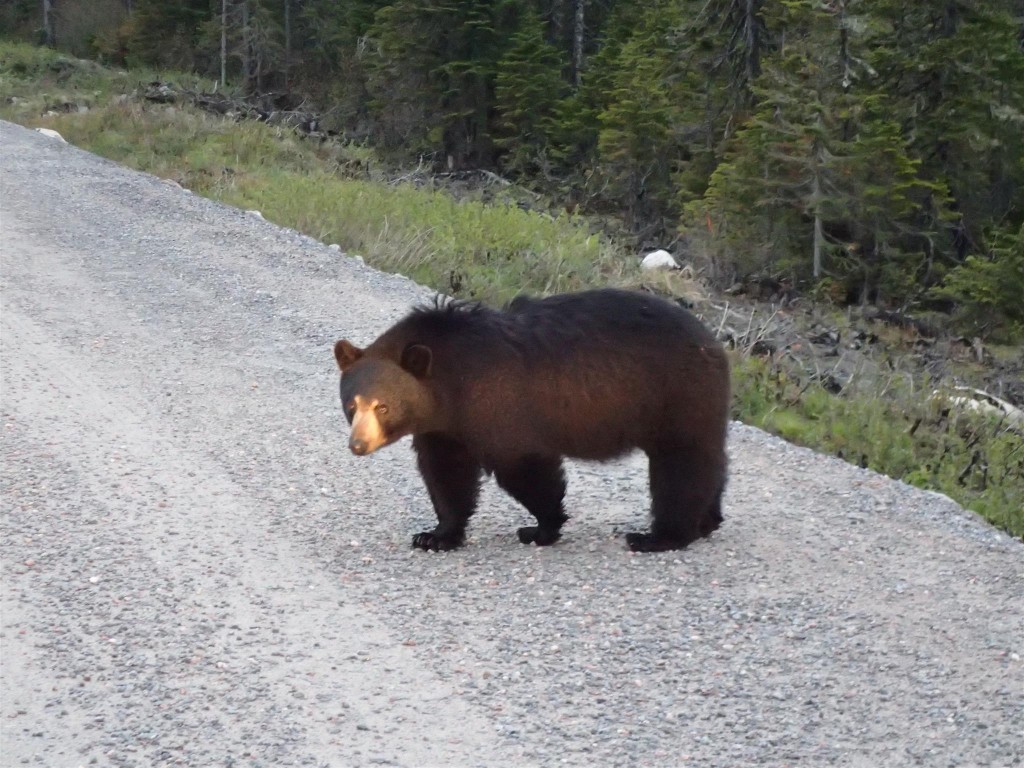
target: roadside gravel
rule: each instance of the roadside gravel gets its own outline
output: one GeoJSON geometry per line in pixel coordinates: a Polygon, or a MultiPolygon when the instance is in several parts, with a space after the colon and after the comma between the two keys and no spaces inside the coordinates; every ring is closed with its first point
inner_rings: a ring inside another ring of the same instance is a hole
{"type": "Polygon", "coordinates": [[[646,465],[639,456],[602,466],[571,463],[566,537],[554,548],[522,547],[514,532],[528,517],[489,483],[465,550],[438,554],[411,551],[411,534],[432,524],[432,513],[406,442],[362,460],[348,454],[330,345],[341,335],[366,343],[429,291],[299,235],[7,123],[0,123],[0,274],[2,338],[2,704],[0,749],[3,765],[230,766],[496,765],[707,766],[1009,766],[1024,763],[1024,546],[947,500],[733,424],[725,526],[683,553],[631,555],[620,532],[646,524],[646,465]]]}

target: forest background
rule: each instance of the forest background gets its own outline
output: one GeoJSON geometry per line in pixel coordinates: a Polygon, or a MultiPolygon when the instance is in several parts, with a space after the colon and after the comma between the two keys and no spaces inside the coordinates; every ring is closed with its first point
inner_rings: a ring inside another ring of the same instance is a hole
{"type": "MultiPolygon", "coordinates": [[[[786,303],[795,297],[837,310],[868,306],[916,331],[938,327],[1008,360],[1024,338],[1024,0],[397,0],[8,0],[0,9],[0,33],[136,72],[191,73],[216,81],[205,90],[247,99],[263,114],[288,113],[316,116],[302,130],[350,148],[336,173],[372,179],[371,165],[384,163],[420,185],[424,176],[493,179],[528,191],[518,206],[583,217],[634,251],[668,247],[712,291],[742,292],[750,285],[769,285],[772,298],[786,303]]],[[[896,469],[843,439],[839,451],[910,482],[943,488],[967,503],[986,493],[996,471],[1009,483],[1010,528],[1024,530],[1024,452],[1013,432],[994,428],[1007,447],[979,459],[976,434],[902,403],[903,435],[919,443],[923,424],[938,428],[930,460],[915,455],[896,469]],[[963,439],[954,450],[945,439],[959,430],[963,439]]],[[[740,372],[741,408],[762,409],[760,423],[801,443],[836,442],[837,424],[793,373],[773,361],[740,372]]],[[[494,243],[481,250],[476,265],[410,274],[450,293],[503,299],[482,277],[499,270],[548,274],[577,269],[572,258],[554,265],[538,249],[494,243]]],[[[999,394],[1020,405],[1024,386],[1011,381],[999,394]]],[[[574,287],[555,274],[538,288],[574,287]]],[[[868,414],[846,412],[838,419],[870,421],[868,414]]],[[[866,446],[881,439],[862,426],[866,446]]]]}
{"type": "Polygon", "coordinates": [[[47,38],[78,55],[92,55],[119,65],[144,64],[226,78],[251,94],[277,93],[280,107],[309,98],[322,107],[328,126],[389,156],[448,169],[486,168],[534,186],[572,208],[619,217],[641,245],[672,244],[700,259],[709,278],[723,288],[750,274],[778,276],[839,299],[905,306],[941,297],[928,291],[960,268],[942,296],[963,301],[974,319],[1016,333],[1024,322],[1019,278],[1024,196],[1024,1],[1010,0],[537,0],[42,0],[12,0],[7,26],[47,38]]]}

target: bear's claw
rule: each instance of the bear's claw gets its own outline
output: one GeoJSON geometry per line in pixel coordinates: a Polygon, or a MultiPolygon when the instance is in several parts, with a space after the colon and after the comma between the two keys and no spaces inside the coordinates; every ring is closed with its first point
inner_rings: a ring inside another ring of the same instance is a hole
{"type": "Polygon", "coordinates": [[[517,532],[520,541],[524,544],[528,544],[532,543],[538,546],[546,546],[551,545],[560,539],[561,535],[560,531],[536,526],[520,527],[517,532]]]}
{"type": "Polygon", "coordinates": [[[455,538],[441,536],[432,531],[426,531],[414,535],[412,542],[413,547],[427,551],[446,551],[456,549],[462,545],[462,541],[455,538]]]}
{"type": "Polygon", "coordinates": [[[686,546],[686,543],[672,539],[657,538],[653,534],[647,533],[628,533],[625,538],[629,549],[634,552],[658,552],[682,549],[686,546]]]}

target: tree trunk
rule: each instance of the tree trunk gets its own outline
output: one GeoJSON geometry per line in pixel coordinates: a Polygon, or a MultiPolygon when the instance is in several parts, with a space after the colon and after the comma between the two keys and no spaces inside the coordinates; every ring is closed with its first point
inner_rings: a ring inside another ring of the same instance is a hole
{"type": "Polygon", "coordinates": [[[746,37],[745,70],[747,81],[747,88],[760,75],[760,55],[759,40],[757,32],[758,20],[757,15],[760,9],[760,0],[745,0],[745,27],[746,37]]]}
{"type": "Polygon", "coordinates": [[[43,28],[45,36],[45,44],[48,46],[56,46],[56,37],[54,25],[54,17],[53,0],[42,0],[43,28]]]}
{"type": "Polygon", "coordinates": [[[223,88],[227,86],[227,0],[220,0],[220,87],[223,88]]]}
{"type": "Polygon", "coordinates": [[[814,208],[814,227],[813,250],[813,275],[815,279],[820,278],[822,271],[822,253],[824,242],[823,225],[820,208],[821,208],[821,186],[819,176],[816,169],[813,180],[812,195],[812,204],[814,208]]]}
{"type": "Polygon", "coordinates": [[[291,41],[291,0],[284,0],[284,41],[285,45],[284,54],[284,80],[285,90],[288,91],[290,86],[291,41]]]}
{"type": "Polygon", "coordinates": [[[554,0],[551,4],[551,24],[548,39],[555,45],[561,47],[565,45],[565,41],[563,36],[565,27],[564,10],[564,0],[554,0]]]}
{"type": "Polygon", "coordinates": [[[575,0],[575,16],[573,30],[573,55],[572,59],[573,79],[573,84],[578,88],[581,83],[582,71],[584,66],[583,57],[584,38],[585,28],[585,6],[586,0],[575,0]]]}
{"type": "Polygon", "coordinates": [[[250,17],[249,0],[242,0],[241,7],[241,19],[242,31],[241,40],[243,81],[246,94],[251,94],[253,90],[253,65],[250,17]]]}

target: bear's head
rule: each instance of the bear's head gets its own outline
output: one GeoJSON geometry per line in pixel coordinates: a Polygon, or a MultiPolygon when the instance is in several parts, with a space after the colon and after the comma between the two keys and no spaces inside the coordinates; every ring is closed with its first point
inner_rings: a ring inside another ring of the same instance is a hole
{"type": "Polygon", "coordinates": [[[347,420],[351,426],[349,448],[355,455],[367,455],[408,435],[425,431],[438,411],[428,381],[431,373],[432,355],[430,348],[420,344],[407,344],[396,360],[370,349],[361,349],[346,340],[339,340],[334,347],[335,358],[341,373],[340,390],[341,403],[347,420]]]}

